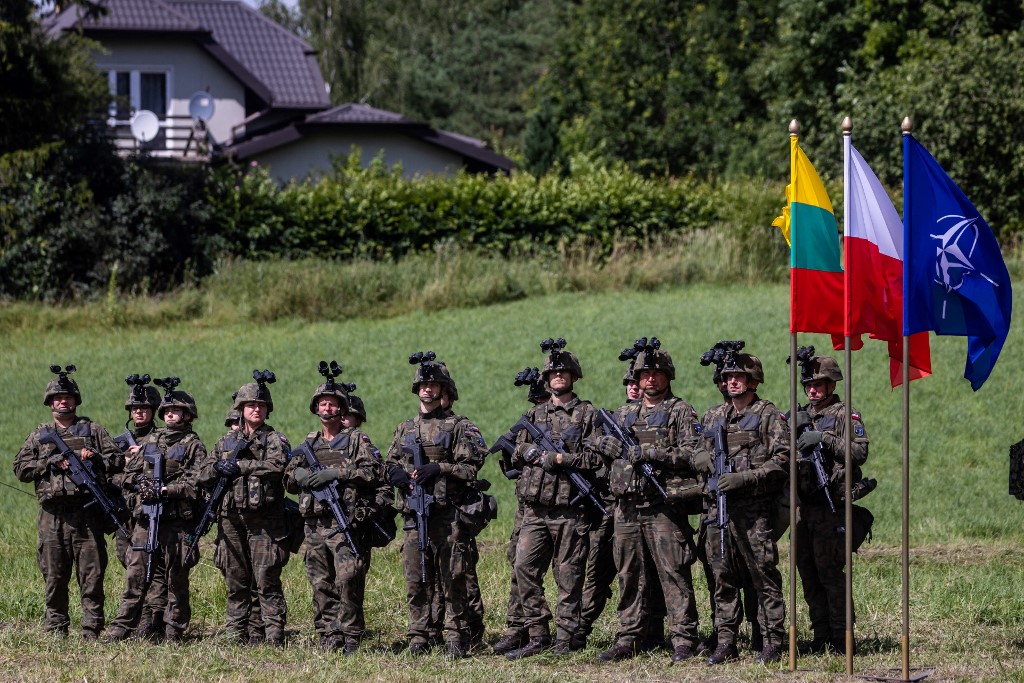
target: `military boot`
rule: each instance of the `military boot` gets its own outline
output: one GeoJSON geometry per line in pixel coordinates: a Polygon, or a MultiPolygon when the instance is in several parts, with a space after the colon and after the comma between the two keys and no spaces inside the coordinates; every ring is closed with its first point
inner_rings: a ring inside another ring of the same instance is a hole
{"type": "Polygon", "coordinates": [[[708,665],[719,665],[738,658],[738,652],[735,645],[731,643],[719,643],[716,649],[709,657],[707,661],[708,665]]]}
{"type": "Polygon", "coordinates": [[[598,659],[602,661],[615,661],[635,657],[639,652],[635,643],[629,642],[620,642],[615,643],[610,649],[602,652],[597,655],[598,659]]]}
{"type": "Polygon", "coordinates": [[[781,660],[783,656],[783,648],[779,645],[768,644],[755,659],[755,663],[762,664],[769,664],[777,662],[781,660]]]}
{"type": "Polygon", "coordinates": [[[529,639],[527,634],[523,632],[506,632],[493,646],[493,653],[497,655],[503,655],[522,647],[527,643],[529,639]]]}
{"type": "Polygon", "coordinates": [[[800,654],[821,654],[826,652],[829,647],[829,638],[822,636],[815,636],[813,640],[809,643],[799,646],[798,650],[800,654]]]}
{"type": "Polygon", "coordinates": [[[692,647],[684,644],[675,647],[671,659],[673,663],[676,663],[691,659],[696,656],[692,647]]]}
{"type": "Polygon", "coordinates": [[[102,643],[110,644],[120,642],[128,639],[131,634],[127,631],[123,629],[115,627],[107,630],[102,639],[102,643]]]}
{"type": "Polygon", "coordinates": [[[565,639],[557,640],[552,652],[558,655],[567,655],[582,650],[586,648],[586,641],[585,637],[577,637],[570,639],[565,639]]]}
{"type": "Polygon", "coordinates": [[[459,641],[450,641],[447,645],[445,653],[445,659],[451,660],[464,658],[468,656],[469,648],[467,644],[459,641]]]}
{"type": "Polygon", "coordinates": [[[429,644],[427,642],[420,640],[409,642],[408,653],[415,656],[420,656],[429,654],[430,648],[429,644]]]}
{"type": "Polygon", "coordinates": [[[551,648],[551,640],[549,636],[538,636],[532,638],[522,647],[510,652],[505,656],[510,660],[516,660],[534,656],[543,653],[551,648]]]}
{"type": "MultiPolygon", "coordinates": [[[[845,635],[842,636],[829,638],[828,647],[836,653],[842,655],[846,655],[846,642],[845,635]]],[[[853,654],[856,654],[856,645],[854,644],[853,654]]]]}

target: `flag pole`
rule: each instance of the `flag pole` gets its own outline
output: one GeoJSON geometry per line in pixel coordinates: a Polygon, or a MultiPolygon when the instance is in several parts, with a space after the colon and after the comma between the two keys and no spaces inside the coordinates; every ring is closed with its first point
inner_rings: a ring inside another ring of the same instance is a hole
{"type": "MultiPolygon", "coordinates": [[[[789,485],[790,581],[789,600],[790,608],[789,651],[789,671],[797,671],[797,592],[796,588],[797,574],[796,549],[797,545],[797,487],[796,417],[798,408],[796,387],[797,377],[797,334],[792,330],[793,314],[793,276],[791,267],[791,303],[790,376],[790,470],[789,485]]],[[[796,161],[795,142],[799,135],[800,127],[796,118],[789,123],[789,133],[791,140],[791,169],[790,182],[795,186],[796,161]]],[[[791,253],[795,253],[797,231],[791,223],[790,231],[791,253]]],[[[790,216],[791,222],[795,215],[790,206],[790,216]]]]}
{"type": "MultiPolygon", "coordinates": [[[[908,268],[904,263],[904,305],[902,367],[903,395],[902,408],[903,415],[902,430],[902,576],[902,627],[901,638],[902,660],[902,676],[904,681],[910,681],[910,653],[909,649],[910,629],[909,598],[909,483],[910,472],[909,453],[910,431],[909,427],[910,413],[910,337],[907,333],[907,288],[908,268]]],[[[907,195],[909,188],[906,175],[907,168],[906,155],[908,139],[914,129],[910,116],[904,118],[901,127],[904,140],[904,225],[910,226],[910,217],[907,212],[910,205],[907,195]]],[[[904,254],[910,254],[910,243],[904,243],[904,254]]],[[[909,229],[905,227],[905,234],[909,233],[909,229]]]]}
{"type": "MultiPolygon", "coordinates": [[[[852,575],[853,541],[852,535],[853,521],[852,490],[852,355],[850,329],[851,301],[851,260],[848,256],[848,246],[844,238],[844,253],[845,258],[844,277],[846,285],[844,294],[845,306],[844,364],[846,372],[845,393],[845,481],[844,485],[845,517],[845,616],[846,672],[848,676],[853,676],[854,634],[853,580],[852,575]]],[[[848,116],[841,121],[844,140],[844,235],[849,232],[850,200],[849,189],[850,147],[852,143],[852,119],[848,116]]]]}

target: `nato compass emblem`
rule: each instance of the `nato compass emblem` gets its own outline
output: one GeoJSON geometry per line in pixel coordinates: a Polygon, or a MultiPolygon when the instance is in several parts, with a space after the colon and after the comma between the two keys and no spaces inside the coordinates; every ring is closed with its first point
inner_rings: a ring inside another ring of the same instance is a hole
{"type": "MultiPolygon", "coordinates": [[[[946,231],[929,235],[938,242],[936,249],[935,282],[945,288],[947,294],[958,291],[963,285],[966,278],[972,274],[977,274],[995,286],[999,286],[993,280],[975,268],[971,260],[978,243],[978,216],[968,218],[958,215],[948,215],[937,219],[936,228],[946,231]]],[[[946,318],[946,301],[943,301],[942,319],[946,318]]]]}

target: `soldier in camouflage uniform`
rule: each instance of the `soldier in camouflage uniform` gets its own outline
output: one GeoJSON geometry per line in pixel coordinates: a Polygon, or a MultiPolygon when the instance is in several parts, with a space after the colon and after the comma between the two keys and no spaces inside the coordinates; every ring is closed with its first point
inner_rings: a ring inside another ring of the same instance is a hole
{"type": "MultiPolygon", "coordinates": [[[[844,506],[840,504],[845,500],[845,443],[847,428],[844,404],[835,393],[836,383],[844,379],[836,359],[828,356],[816,356],[803,366],[801,381],[810,404],[797,414],[798,448],[803,456],[798,464],[798,482],[797,563],[814,638],[807,651],[817,653],[830,649],[845,654],[845,534],[841,531],[845,524],[844,506]],[[828,488],[837,511],[830,509],[824,494],[818,487],[814,470],[808,458],[819,444],[830,484],[828,488]]],[[[859,413],[851,409],[851,455],[855,479],[868,456],[869,440],[859,413]]]]}
{"type": "Polygon", "coordinates": [[[729,393],[729,402],[708,411],[701,431],[704,441],[698,468],[709,474],[713,471],[714,441],[717,430],[724,429],[730,471],[721,473],[718,481],[720,491],[726,494],[729,521],[726,529],[717,528],[717,498],[711,491],[705,524],[709,524],[705,550],[714,570],[717,647],[708,660],[708,664],[716,665],[737,658],[736,637],[742,618],[739,593],[742,587],[742,568],[746,568],[757,593],[758,615],[764,646],[756,661],[760,663],[776,662],[781,658],[784,633],[785,607],[782,594],[775,531],[775,499],[787,481],[789,462],[788,430],[784,417],[772,403],[757,397],[756,389],[764,380],[763,367],[756,357],[746,353],[735,353],[726,358],[722,371],[729,393]],[[724,534],[725,556],[720,549],[724,534]]]}
{"type": "Polygon", "coordinates": [[[198,484],[208,489],[213,489],[221,478],[226,482],[225,492],[216,511],[218,524],[215,563],[224,575],[227,589],[225,630],[229,638],[252,645],[283,646],[287,610],[281,579],[281,572],[289,556],[284,543],[288,533],[284,508],[283,475],[290,448],[286,437],[265,422],[273,408],[273,401],[267,383],[274,379],[265,372],[256,381],[244,385],[236,392],[233,408],[242,414],[241,429],[230,431],[218,441],[201,465],[198,484]],[[258,597],[261,623],[253,625],[251,617],[253,600],[258,597]]]}
{"type": "Polygon", "coordinates": [[[66,375],[75,369],[70,366],[48,383],[44,392],[43,403],[52,412],[52,423],[40,424],[28,437],[12,463],[18,481],[33,483],[39,504],[37,561],[45,582],[45,629],[66,636],[70,627],[68,587],[74,568],[81,595],[83,639],[95,641],[104,626],[104,604],[103,581],[108,558],[104,530],[107,520],[99,505],[83,508],[91,499],[90,493],[77,487],[67,475],[68,463],[53,444],[42,444],[39,440],[44,430],[53,430],[86,463],[90,463],[98,482],[103,485],[123,467],[123,456],[102,426],[76,414],[82,399],[77,383],[66,375]]]}
{"type": "Polygon", "coordinates": [[[225,427],[232,431],[238,431],[241,427],[241,423],[242,415],[240,411],[233,408],[227,413],[224,423],[225,427]]]}
{"type": "Polygon", "coordinates": [[[624,405],[614,416],[623,431],[634,435],[639,445],[627,448],[613,436],[600,437],[598,446],[609,460],[611,492],[616,496],[614,550],[620,589],[619,616],[620,626],[614,646],[597,656],[604,662],[635,656],[649,632],[649,621],[658,611],[656,584],[660,587],[668,617],[669,638],[673,649],[673,663],[693,658],[697,638],[698,617],[690,568],[697,557],[686,507],[700,500],[700,489],[693,461],[699,435],[696,412],[689,403],[673,395],[671,385],[676,373],[670,354],[660,349],[660,342],[653,338],[637,342],[642,349],[635,358],[634,373],[644,394],[640,402],[624,405]],[[666,500],[637,467],[644,462],[652,464],[654,475],[668,496],[666,500]]]}
{"type": "Polygon", "coordinates": [[[149,601],[148,590],[161,584],[166,592],[166,607],[163,617],[165,642],[179,642],[191,619],[189,587],[189,571],[198,561],[198,551],[188,558],[186,535],[192,531],[197,520],[199,463],[206,457],[206,448],[191,427],[198,414],[193,397],[186,392],[174,389],[178,378],[168,378],[163,385],[168,389],[157,409],[158,417],[165,422],[165,427],[156,429],[143,439],[141,453],[127,464],[123,487],[127,496],[133,496],[136,502],[133,517],[136,521],[132,536],[133,546],[126,572],[126,586],[117,616],[111,623],[105,639],[108,643],[128,639],[139,623],[145,601],[149,601]],[[163,501],[163,512],[160,517],[157,544],[151,557],[145,551],[150,521],[143,512],[143,505],[163,501]],[[164,475],[161,489],[155,486],[153,465],[146,458],[162,458],[164,475]],[[152,584],[146,582],[147,561],[151,562],[152,584]]]}
{"type": "Polygon", "coordinates": [[[398,425],[387,457],[388,481],[404,494],[402,504],[406,534],[402,552],[410,617],[408,633],[410,654],[424,654],[428,651],[436,575],[442,578],[448,658],[461,658],[468,654],[470,637],[467,572],[472,561],[471,540],[476,532],[463,518],[460,507],[479,498],[478,492],[471,488],[483,461],[476,428],[469,420],[446,411],[442,403],[443,392],[450,384],[450,376],[442,363],[433,361],[433,353],[413,355],[410,360],[418,365],[412,384],[412,393],[420,399],[420,410],[417,416],[398,425]],[[426,582],[421,577],[421,560],[415,516],[404,497],[413,490],[414,481],[435,498],[428,521],[429,547],[425,550],[426,582]],[[420,456],[424,464],[417,467],[413,461],[420,456]]]}
{"type": "Polygon", "coordinates": [[[545,599],[543,578],[552,566],[558,595],[554,617],[556,634],[553,653],[566,654],[585,648],[586,640],[582,625],[582,598],[590,531],[596,516],[591,503],[582,501],[573,502],[579,492],[562,468],[569,467],[592,477],[604,462],[587,444],[594,432],[594,408],[590,402],[579,399],[573,390],[575,383],[584,376],[576,355],[564,350],[565,341],[548,339],[540,344],[549,353],[541,373],[552,397],[526,412],[526,418],[540,429],[559,449],[554,452],[543,450],[525,430],[519,433],[512,465],[522,472],[516,487],[517,498],[525,507],[517,546],[514,569],[525,621],[530,639],[524,646],[507,654],[508,659],[518,659],[539,654],[551,648],[550,612],[545,599]]]}
{"type": "MultiPolygon", "coordinates": [[[[523,613],[516,575],[514,570],[516,551],[520,534],[525,507],[521,501],[517,501],[517,505],[506,554],[511,569],[510,594],[507,611],[505,632],[493,646],[494,654],[503,655],[522,647],[529,641],[529,634],[523,613]]],[[[548,401],[551,395],[547,388],[538,368],[528,368],[517,376],[516,385],[520,386],[524,383],[529,383],[527,400],[534,405],[539,405],[548,401]]],[[[517,481],[521,473],[512,466],[511,460],[503,453],[499,465],[503,474],[512,481],[517,481]]],[[[546,612],[542,619],[548,623],[552,618],[549,609],[545,603],[546,612]]]]}
{"type": "Polygon", "coordinates": [[[320,419],[320,429],[307,435],[304,444],[294,449],[285,474],[285,484],[289,492],[300,494],[299,507],[305,522],[305,566],[312,589],[314,626],[324,649],[350,655],[357,651],[365,630],[363,609],[366,575],[370,565],[371,521],[381,512],[377,504],[377,492],[385,484],[382,457],[365,433],[355,428],[346,428],[341,420],[350,407],[346,385],[334,381],[334,375],[328,373],[326,382],[319,385],[310,399],[309,410],[320,419]],[[313,491],[336,485],[339,501],[352,527],[351,540],[346,534],[334,533],[337,523],[329,507],[315,498],[313,491]],[[302,450],[308,446],[322,469],[312,468],[302,450]],[[349,544],[350,540],[359,551],[358,557],[349,544]]]}
{"type": "Polygon", "coordinates": [[[345,428],[360,428],[367,419],[365,407],[361,398],[351,393],[348,394],[349,402],[349,406],[347,411],[342,418],[342,423],[345,428]]]}

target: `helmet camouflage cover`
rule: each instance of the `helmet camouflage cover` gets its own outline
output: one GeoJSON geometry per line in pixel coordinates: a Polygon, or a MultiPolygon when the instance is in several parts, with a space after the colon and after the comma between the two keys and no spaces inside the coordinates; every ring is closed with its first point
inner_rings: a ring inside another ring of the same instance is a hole
{"type": "Polygon", "coordinates": [[[75,371],[75,367],[72,365],[67,366],[64,372],[61,372],[59,366],[53,365],[50,369],[59,375],[49,381],[44,391],[43,405],[49,407],[54,396],[61,393],[73,395],[76,400],[76,407],[81,405],[82,399],[80,391],[76,381],[68,376],[69,373],[75,371]]]}
{"type": "Polygon", "coordinates": [[[657,349],[645,349],[637,354],[633,367],[633,377],[639,379],[640,372],[644,370],[658,370],[664,372],[670,381],[675,380],[675,371],[673,362],[669,353],[659,348],[657,349]]]}
{"type": "Polygon", "coordinates": [[[804,367],[801,378],[801,383],[805,385],[818,380],[826,379],[838,382],[843,380],[843,376],[836,359],[830,356],[815,356],[804,367]]]}
{"type": "Polygon", "coordinates": [[[234,397],[233,409],[240,410],[245,403],[252,402],[261,402],[267,404],[267,414],[273,412],[273,401],[268,387],[264,384],[256,382],[250,382],[239,388],[234,397]]]}
{"type": "Polygon", "coordinates": [[[566,342],[562,337],[557,340],[547,338],[540,343],[541,349],[549,354],[541,370],[541,375],[546,381],[549,373],[556,371],[569,371],[575,380],[583,379],[583,372],[579,361],[575,354],[564,350],[566,342]]]}
{"type": "Polygon", "coordinates": [[[749,375],[752,381],[762,384],[764,383],[764,374],[762,365],[760,361],[756,356],[746,353],[737,353],[726,359],[722,369],[722,376],[731,373],[743,373],[749,375]]]}
{"type": "Polygon", "coordinates": [[[359,418],[365,422],[367,418],[364,404],[361,398],[353,394],[349,394],[348,399],[349,403],[348,410],[349,414],[357,415],[359,418]]]}
{"type": "Polygon", "coordinates": [[[142,406],[149,407],[155,412],[161,403],[161,398],[159,390],[155,387],[151,386],[134,386],[130,391],[125,402],[125,409],[129,411],[134,407],[142,406]]]}
{"type": "Polygon", "coordinates": [[[157,413],[161,420],[167,409],[174,407],[183,409],[186,413],[190,415],[192,420],[198,420],[198,413],[194,398],[187,392],[179,390],[173,390],[166,393],[163,398],[158,407],[157,413]]]}
{"type": "Polygon", "coordinates": [[[418,365],[411,386],[411,393],[418,394],[420,384],[426,382],[435,382],[441,384],[443,389],[448,391],[450,396],[454,401],[456,397],[452,396],[452,385],[451,376],[445,364],[441,361],[433,360],[433,352],[427,352],[427,355],[415,361],[409,361],[418,365]],[[428,357],[432,358],[429,360],[425,359],[428,357]]]}
{"type": "Polygon", "coordinates": [[[233,408],[227,412],[225,420],[225,426],[230,427],[238,424],[242,417],[241,412],[233,408]]]}
{"type": "Polygon", "coordinates": [[[336,382],[332,379],[320,384],[310,399],[309,409],[312,414],[317,415],[317,404],[321,396],[334,396],[340,400],[342,411],[348,411],[350,403],[349,396],[344,383],[336,382]]]}

